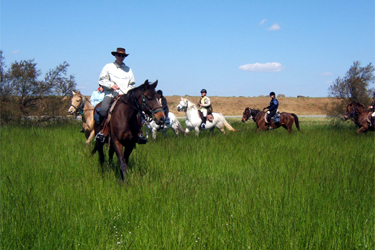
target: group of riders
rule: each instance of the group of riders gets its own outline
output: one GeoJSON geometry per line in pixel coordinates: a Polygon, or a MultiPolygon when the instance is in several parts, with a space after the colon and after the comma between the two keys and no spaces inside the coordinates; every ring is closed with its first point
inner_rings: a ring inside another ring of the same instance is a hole
{"type": "MultiPolygon", "coordinates": [[[[131,68],[126,65],[123,61],[130,54],[127,54],[124,48],[117,48],[117,50],[110,53],[116,58],[114,62],[106,64],[102,70],[99,77],[99,88],[93,92],[90,101],[94,107],[101,101],[101,107],[97,109],[98,118],[95,120],[102,127],[95,137],[96,140],[103,142],[105,141],[105,136],[103,132],[103,128],[105,125],[105,118],[110,107],[115,98],[120,95],[126,95],[128,91],[134,88],[135,82],[134,75],[131,68]]],[[[198,104],[202,121],[200,127],[202,129],[206,127],[207,117],[209,115],[213,112],[211,101],[207,95],[206,89],[201,89],[201,98],[198,104]]],[[[271,99],[270,104],[262,110],[268,109],[266,119],[269,127],[271,130],[271,118],[277,115],[279,103],[276,97],[275,92],[271,92],[269,95],[271,99]]],[[[167,125],[169,122],[168,116],[169,110],[167,102],[161,90],[157,90],[157,97],[162,107],[167,118],[166,123],[167,125]]],[[[139,129],[138,144],[143,144],[147,143],[147,139],[143,135],[141,129],[139,129]]],[[[142,112],[138,112],[143,125],[146,121],[146,118],[142,112]]],[[[374,124],[375,112],[372,115],[371,124],[374,124]]],[[[374,112],[375,101],[369,108],[374,112]]],[[[375,91],[374,93],[374,101],[375,99],[375,91]]]]}

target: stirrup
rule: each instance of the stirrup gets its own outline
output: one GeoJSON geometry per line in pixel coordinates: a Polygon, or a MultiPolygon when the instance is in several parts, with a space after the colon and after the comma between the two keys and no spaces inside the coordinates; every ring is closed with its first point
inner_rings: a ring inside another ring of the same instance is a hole
{"type": "Polygon", "coordinates": [[[204,123],[203,122],[200,126],[201,128],[205,128],[206,124],[204,123]]]}
{"type": "Polygon", "coordinates": [[[103,133],[102,132],[101,130],[95,137],[95,141],[97,141],[101,143],[104,143],[105,141],[105,137],[103,133]]]}

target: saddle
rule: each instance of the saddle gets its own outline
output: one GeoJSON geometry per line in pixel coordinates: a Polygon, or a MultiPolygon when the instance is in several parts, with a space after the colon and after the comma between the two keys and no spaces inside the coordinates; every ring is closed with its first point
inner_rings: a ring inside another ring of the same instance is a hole
{"type": "MultiPolygon", "coordinates": [[[[272,121],[275,123],[280,123],[281,119],[279,110],[277,110],[274,116],[271,117],[272,121]]],[[[265,123],[268,123],[267,118],[267,112],[264,117],[265,123]]]]}
{"type": "MultiPolygon", "coordinates": [[[[108,124],[109,124],[111,117],[112,112],[116,104],[122,95],[119,95],[115,97],[110,106],[109,110],[108,110],[104,120],[103,121],[101,125],[102,129],[102,132],[105,137],[108,136],[109,130],[108,124]]],[[[100,107],[96,109],[98,110],[97,111],[95,115],[94,114],[94,119],[97,121],[99,122],[99,114],[98,116],[97,113],[100,111],[100,107]],[[97,114],[97,120],[95,118],[95,117],[97,114]]]]}
{"type": "MultiPolygon", "coordinates": [[[[207,117],[207,121],[212,122],[213,122],[214,118],[214,117],[212,113],[208,113],[206,119],[207,117]]],[[[198,113],[201,119],[203,119],[203,113],[199,110],[198,109],[198,113]]]]}

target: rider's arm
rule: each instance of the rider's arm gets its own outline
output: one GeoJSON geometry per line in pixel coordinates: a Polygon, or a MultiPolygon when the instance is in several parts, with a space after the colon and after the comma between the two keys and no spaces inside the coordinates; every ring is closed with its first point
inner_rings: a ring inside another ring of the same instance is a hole
{"type": "Polygon", "coordinates": [[[204,104],[201,105],[204,107],[209,107],[211,104],[211,102],[209,98],[207,97],[206,96],[204,104]]]}
{"type": "Polygon", "coordinates": [[[109,89],[113,89],[113,85],[114,87],[116,84],[110,80],[109,71],[110,64],[106,64],[108,65],[105,65],[100,74],[99,79],[99,84],[104,87],[103,88],[108,90],[109,89]]]}

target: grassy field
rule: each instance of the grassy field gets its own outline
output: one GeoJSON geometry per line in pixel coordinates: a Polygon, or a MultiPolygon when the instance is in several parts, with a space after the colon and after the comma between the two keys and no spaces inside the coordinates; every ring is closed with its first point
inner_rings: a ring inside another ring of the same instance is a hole
{"type": "Polygon", "coordinates": [[[102,170],[97,155],[90,157],[91,147],[87,148],[78,123],[51,127],[1,127],[1,249],[374,249],[375,234],[374,165],[374,133],[356,135],[354,125],[350,123],[330,123],[327,119],[300,118],[301,131],[290,134],[282,128],[273,131],[257,133],[254,122],[243,124],[237,119],[228,121],[241,132],[229,132],[225,135],[216,130],[214,137],[205,131],[197,137],[192,133],[188,136],[176,137],[170,130],[166,139],[159,133],[157,139],[139,147],[131,154],[126,182],[120,184],[117,162],[112,166],[105,164],[102,170]]]}

